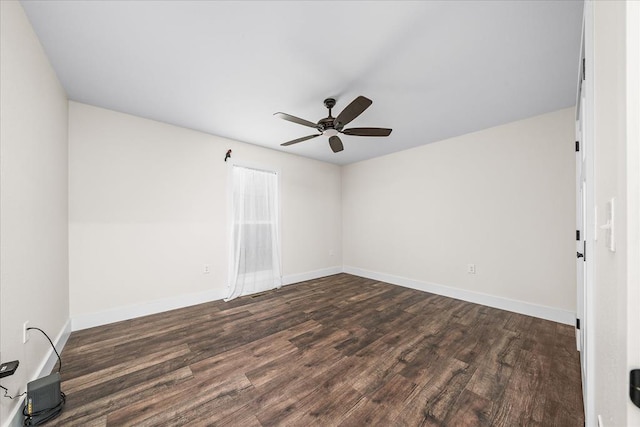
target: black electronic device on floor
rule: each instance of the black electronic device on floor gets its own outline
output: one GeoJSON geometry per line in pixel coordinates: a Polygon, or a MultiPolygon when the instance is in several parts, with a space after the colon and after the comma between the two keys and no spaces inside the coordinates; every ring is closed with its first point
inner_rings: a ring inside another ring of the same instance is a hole
{"type": "Polygon", "coordinates": [[[24,424],[28,426],[33,425],[40,425],[56,417],[61,412],[65,402],[65,395],[61,393],[60,384],[60,375],[56,372],[42,378],[32,381],[27,384],[27,396],[23,413],[25,420],[24,424]]]}

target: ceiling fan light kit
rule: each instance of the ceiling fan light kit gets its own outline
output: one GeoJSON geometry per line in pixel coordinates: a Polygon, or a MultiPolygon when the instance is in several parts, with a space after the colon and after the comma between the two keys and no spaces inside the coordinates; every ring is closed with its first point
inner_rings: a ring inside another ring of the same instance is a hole
{"type": "Polygon", "coordinates": [[[338,136],[339,133],[354,136],[370,136],[385,137],[391,134],[392,129],[371,127],[361,128],[354,128],[344,129],[344,126],[351,122],[361,114],[372,104],[371,100],[363,96],[359,96],[353,101],[335,118],[332,115],[332,109],[336,103],[335,98],[328,98],[324,100],[324,105],[329,111],[328,117],[321,119],[315,123],[281,112],[273,114],[282,119],[305,126],[313,128],[321,133],[306,136],[282,143],[281,146],[287,146],[308,140],[323,135],[329,137],[329,145],[334,153],[340,152],[344,149],[342,141],[338,136]]]}

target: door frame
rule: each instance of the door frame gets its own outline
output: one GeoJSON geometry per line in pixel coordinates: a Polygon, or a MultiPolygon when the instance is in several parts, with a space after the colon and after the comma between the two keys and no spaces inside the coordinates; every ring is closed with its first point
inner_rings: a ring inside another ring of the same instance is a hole
{"type": "MultiPolygon", "coordinates": [[[[637,308],[640,301],[640,267],[637,261],[640,257],[640,172],[637,165],[640,164],[640,121],[638,117],[640,113],[640,2],[626,2],[626,82],[627,96],[626,115],[627,123],[626,136],[627,232],[627,326],[627,343],[628,347],[627,362],[627,369],[635,369],[640,368],[640,340],[638,336],[640,321],[640,312],[637,308]]],[[[632,425],[640,425],[640,409],[627,402],[627,424],[632,425]]]]}

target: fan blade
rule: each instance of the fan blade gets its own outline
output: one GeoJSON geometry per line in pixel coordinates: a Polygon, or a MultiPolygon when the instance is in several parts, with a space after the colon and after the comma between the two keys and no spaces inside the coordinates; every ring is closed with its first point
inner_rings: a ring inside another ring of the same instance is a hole
{"type": "Polygon", "coordinates": [[[329,142],[330,146],[334,153],[341,152],[344,148],[342,142],[338,136],[332,136],[329,138],[329,142]]]}
{"type": "Polygon", "coordinates": [[[275,116],[285,120],[299,124],[305,126],[313,128],[318,129],[318,125],[315,123],[296,117],[285,113],[279,112],[273,114],[275,116]]]}
{"type": "Polygon", "coordinates": [[[355,128],[345,129],[341,132],[347,135],[362,136],[387,137],[392,131],[392,129],[382,128],[376,128],[366,127],[364,128],[355,128]]]}
{"type": "Polygon", "coordinates": [[[301,142],[307,140],[320,136],[322,134],[313,134],[315,135],[311,135],[303,137],[286,142],[281,144],[281,146],[287,146],[301,142]]]}
{"type": "Polygon", "coordinates": [[[371,100],[363,96],[359,96],[353,101],[336,117],[335,122],[342,126],[346,125],[357,117],[363,112],[372,104],[371,100]]]}

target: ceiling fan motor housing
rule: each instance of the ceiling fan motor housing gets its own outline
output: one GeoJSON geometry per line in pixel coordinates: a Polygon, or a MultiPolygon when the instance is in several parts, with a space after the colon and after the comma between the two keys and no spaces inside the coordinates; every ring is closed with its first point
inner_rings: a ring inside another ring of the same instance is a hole
{"type": "Polygon", "coordinates": [[[319,120],[318,125],[319,129],[322,131],[329,129],[333,129],[334,127],[334,118],[330,116],[329,117],[319,120]]]}

